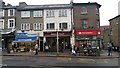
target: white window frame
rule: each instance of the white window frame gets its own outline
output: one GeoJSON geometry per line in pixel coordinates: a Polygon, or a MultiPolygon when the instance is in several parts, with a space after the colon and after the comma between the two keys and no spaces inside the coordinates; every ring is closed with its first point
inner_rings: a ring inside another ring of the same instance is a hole
{"type": "Polygon", "coordinates": [[[55,13],[55,11],[53,10],[47,10],[46,13],[46,17],[54,17],[55,13]]]}
{"type": "Polygon", "coordinates": [[[59,23],[59,29],[68,29],[68,23],[66,22],[62,22],[64,23],[59,23]],[[63,24],[66,23],[67,24],[67,28],[63,28],[63,24]]]}
{"type": "Polygon", "coordinates": [[[39,11],[33,11],[33,16],[36,17],[42,17],[43,15],[43,14],[42,10],[37,10],[39,11]]]}
{"type": "Polygon", "coordinates": [[[55,23],[48,23],[47,22],[46,27],[47,30],[51,30],[55,29],[55,23]],[[54,28],[51,28],[50,24],[54,24],[54,28]],[[48,24],[48,29],[47,27],[48,24]]]}
{"type": "Polygon", "coordinates": [[[3,16],[4,18],[4,14],[5,10],[2,11],[3,16]]]}
{"type": "Polygon", "coordinates": [[[8,19],[8,28],[15,28],[15,19],[8,19]],[[13,20],[13,27],[10,27],[10,20],[13,20]]]}
{"type": "Polygon", "coordinates": [[[0,17],[4,17],[4,10],[1,9],[0,12],[0,17]]]}
{"type": "Polygon", "coordinates": [[[66,9],[62,9],[60,10],[59,11],[59,16],[62,17],[67,17],[67,10],[66,9]]]}
{"type": "Polygon", "coordinates": [[[33,30],[42,30],[43,28],[43,23],[34,23],[33,26],[33,30]]]}
{"type": "Polygon", "coordinates": [[[1,24],[3,25],[0,24],[0,26],[2,26],[2,28],[0,28],[1,29],[4,29],[4,19],[0,19],[0,23],[3,23],[1,24]],[[1,21],[2,21],[3,22],[1,22],[1,21]]]}
{"type": "Polygon", "coordinates": [[[8,9],[8,16],[14,16],[15,14],[15,9],[8,9]],[[9,14],[11,13],[10,10],[13,10],[12,14],[13,12],[13,15],[9,14]]]}
{"type": "Polygon", "coordinates": [[[96,14],[99,14],[99,11],[97,7],[95,7],[96,14]]]}
{"type": "Polygon", "coordinates": [[[87,7],[82,7],[81,10],[81,14],[87,14],[88,12],[87,7]]]}
{"type": "Polygon", "coordinates": [[[21,16],[22,18],[26,17],[30,17],[30,11],[21,11],[21,16]]]}
{"type": "Polygon", "coordinates": [[[21,23],[21,30],[30,30],[30,23],[21,23]],[[25,28],[25,26],[27,26],[28,24],[28,27],[25,28]],[[23,28],[22,29],[22,27],[23,27],[23,28]]]}

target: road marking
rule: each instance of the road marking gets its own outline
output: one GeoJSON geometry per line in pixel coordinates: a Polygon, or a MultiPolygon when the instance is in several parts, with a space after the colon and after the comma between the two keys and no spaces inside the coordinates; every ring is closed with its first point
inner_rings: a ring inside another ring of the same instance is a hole
{"type": "Polygon", "coordinates": [[[7,64],[0,64],[0,67],[5,66],[7,66],[7,64]]]}
{"type": "Polygon", "coordinates": [[[79,60],[84,61],[96,61],[93,59],[85,59],[81,58],[83,59],[79,58],[79,60]]]}
{"type": "Polygon", "coordinates": [[[82,63],[87,62],[88,62],[88,59],[85,59],[81,58],[83,59],[79,58],[80,62],[84,62],[82,63]]]}
{"type": "Polygon", "coordinates": [[[68,61],[72,60],[70,59],[72,58],[67,58],[61,57],[57,57],[57,60],[68,61]]]}
{"type": "Polygon", "coordinates": [[[108,63],[108,61],[104,60],[104,63],[108,63]]]}

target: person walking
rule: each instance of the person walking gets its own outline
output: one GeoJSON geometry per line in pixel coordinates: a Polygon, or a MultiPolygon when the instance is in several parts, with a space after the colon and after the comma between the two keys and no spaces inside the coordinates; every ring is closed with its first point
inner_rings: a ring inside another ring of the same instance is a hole
{"type": "Polygon", "coordinates": [[[38,55],[38,44],[36,42],[35,49],[35,55],[38,55]]]}
{"type": "Polygon", "coordinates": [[[108,45],[108,56],[112,55],[112,46],[110,42],[108,45]]]}

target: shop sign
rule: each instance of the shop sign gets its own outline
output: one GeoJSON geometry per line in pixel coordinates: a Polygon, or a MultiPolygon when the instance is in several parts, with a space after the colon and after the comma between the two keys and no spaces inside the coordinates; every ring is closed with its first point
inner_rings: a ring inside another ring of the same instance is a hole
{"type": "Polygon", "coordinates": [[[28,42],[34,41],[37,39],[34,37],[30,38],[16,38],[16,40],[14,41],[19,42],[27,42],[30,41],[28,42]]]}
{"type": "Polygon", "coordinates": [[[99,30],[76,30],[75,33],[76,36],[94,36],[101,35],[101,31],[99,30]]]}
{"type": "Polygon", "coordinates": [[[17,33],[17,36],[27,36],[27,33],[17,33]]]}
{"type": "MultiPolygon", "coordinates": [[[[58,36],[70,36],[72,34],[69,32],[63,33],[59,33],[58,31],[58,36]]],[[[44,36],[57,36],[57,33],[44,33],[44,36]]]]}
{"type": "Polygon", "coordinates": [[[37,34],[27,34],[28,37],[37,37],[39,35],[37,34]]]}

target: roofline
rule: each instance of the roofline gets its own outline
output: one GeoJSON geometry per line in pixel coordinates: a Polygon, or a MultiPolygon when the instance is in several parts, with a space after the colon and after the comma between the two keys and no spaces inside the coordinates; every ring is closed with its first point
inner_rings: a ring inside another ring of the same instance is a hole
{"type": "Polygon", "coordinates": [[[101,5],[96,2],[89,2],[87,3],[73,3],[73,5],[98,5],[100,9],[101,5]]]}
{"type": "Polygon", "coordinates": [[[18,6],[17,10],[37,10],[37,9],[41,9],[42,10],[42,9],[56,9],[57,8],[59,9],[59,8],[71,8],[71,5],[70,4],[50,4],[50,5],[28,5],[24,7],[27,7],[27,6],[33,6],[34,7],[34,6],[40,7],[40,8],[22,8],[22,7],[18,6]],[[52,6],[52,7],[49,7],[49,6],[52,6]],[[56,7],[56,6],[58,6],[56,7]],[[43,6],[43,7],[42,7],[43,6]],[[47,6],[48,6],[48,7],[47,6]],[[64,7],[63,7],[64,6],[64,7]],[[20,8],[19,7],[20,7],[20,8]]]}
{"type": "Polygon", "coordinates": [[[117,15],[117,16],[113,18],[108,20],[109,21],[110,21],[119,17],[120,17],[120,15],[117,15]]]}

